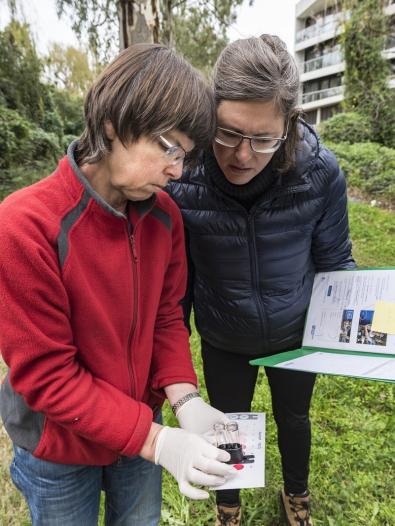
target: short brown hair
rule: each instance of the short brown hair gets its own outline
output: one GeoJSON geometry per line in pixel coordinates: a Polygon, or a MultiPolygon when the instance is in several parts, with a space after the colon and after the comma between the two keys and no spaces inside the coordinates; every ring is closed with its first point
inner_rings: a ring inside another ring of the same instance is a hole
{"type": "Polygon", "coordinates": [[[285,43],[278,36],[264,34],[259,37],[254,37],[238,40],[228,45],[219,56],[214,68],[214,88],[217,105],[223,100],[255,100],[267,102],[273,101],[280,112],[288,123],[288,137],[283,146],[276,154],[276,168],[283,173],[294,167],[297,145],[299,141],[298,121],[302,112],[297,106],[298,101],[299,77],[297,66],[294,59],[287,50],[285,43]]]}
{"type": "Polygon", "coordinates": [[[105,131],[105,122],[110,121],[119,139],[124,143],[137,140],[142,136],[157,136],[172,129],[178,129],[194,141],[196,150],[205,148],[212,142],[215,130],[215,104],[212,90],[194,68],[172,49],[158,44],[135,44],[122,51],[97,79],[89,90],[84,103],[85,121],[85,128],[79,141],[76,153],[79,164],[96,162],[103,158],[111,149],[111,142],[107,137],[105,131]]]}

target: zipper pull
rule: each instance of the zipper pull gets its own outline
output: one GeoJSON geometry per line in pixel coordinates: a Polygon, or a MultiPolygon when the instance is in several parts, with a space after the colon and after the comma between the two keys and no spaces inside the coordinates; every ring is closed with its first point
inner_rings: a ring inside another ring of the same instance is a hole
{"type": "Polygon", "coordinates": [[[129,237],[131,245],[132,252],[134,261],[137,262],[137,253],[135,243],[135,238],[133,234],[132,233],[129,237]]]}

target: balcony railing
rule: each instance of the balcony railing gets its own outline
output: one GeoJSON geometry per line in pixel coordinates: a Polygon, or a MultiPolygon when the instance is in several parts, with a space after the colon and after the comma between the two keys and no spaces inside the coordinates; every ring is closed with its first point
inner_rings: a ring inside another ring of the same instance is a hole
{"type": "Polygon", "coordinates": [[[324,99],[342,94],[344,89],[343,84],[339,86],[333,87],[322,90],[314,91],[302,94],[302,104],[324,99]]]}
{"type": "Polygon", "coordinates": [[[337,64],[340,64],[343,60],[343,56],[342,52],[337,50],[309,60],[304,62],[304,71],[305,73],[324,68],[325,67],[337,64]]]}
{"type": "Polygon", "coordinates": [[[296,33],[296,43],[315,37],[319,34],[326,33],[331,31],[335,31],[342,21],[349,17],[348,13],[340,12],[342,13],[337,13],[318,19],[316,23],[296,33]]]}

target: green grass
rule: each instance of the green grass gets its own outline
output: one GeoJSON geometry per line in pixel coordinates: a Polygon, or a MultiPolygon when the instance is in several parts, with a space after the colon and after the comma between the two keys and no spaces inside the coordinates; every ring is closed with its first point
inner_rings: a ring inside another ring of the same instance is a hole
{"type": "Polygon", "coordinates": [[[359,266],[395,266],[395,215],[393,213],[361,203],[350,203],[349,211],[351,235],[353,243],[353,254],[356,261],[359,266]]]}
{"type": "MultiPolygon", "coordinates": [[[[352,379],[320,376],[317,381],[311,412],[313,427],[310,486],[314,501],[314,517],[316,526],[395,526],[395,483],[394,464],[395,438],[394,387],[390,384],[352,379]]],[[[281,486],[280,461],[276,443],[276,431],[271,410],[269,390],[265,375],[261,371],[252,410],[267,412],[266,443],[266,488],[242,491],[244,514],[244,526],[279,526],[283,524],[278,509],[277,493],[281,486]]],[[[395,213],[351,202],[350,209],[351,236],[353,241],[355,259],[360,266],[395,266],[395,213]]],[[[207,501],[200,502],[190,501],[180,495],[175,481],[165,472],[164,478],[163,497],[162,526],[208,526],[214,523],[214,495],[207,501]]],[[[0,426],[0,526],[23,526],[29,523],[25,504],[9,480],[8,467],[10,456],[10,445],[3,430],[0,426]]],[[[205,396],[200,357],[198,336],[195,332],[191,339],[194,361],[205,396]]],[[[176,425],[167,403],[164,410],[165,423],[176,425]]]]}

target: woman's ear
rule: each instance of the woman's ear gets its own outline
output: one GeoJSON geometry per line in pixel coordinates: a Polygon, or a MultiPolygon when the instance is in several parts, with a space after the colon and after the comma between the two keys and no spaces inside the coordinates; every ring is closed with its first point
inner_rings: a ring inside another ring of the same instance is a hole
{"type": "Polygon", "coordinates": [[[107,137],[110,141],[114,139],[116,137],[116,133],[112,124],[109,120],[106,120],[104,124],[105,132],[107,137]]]}

